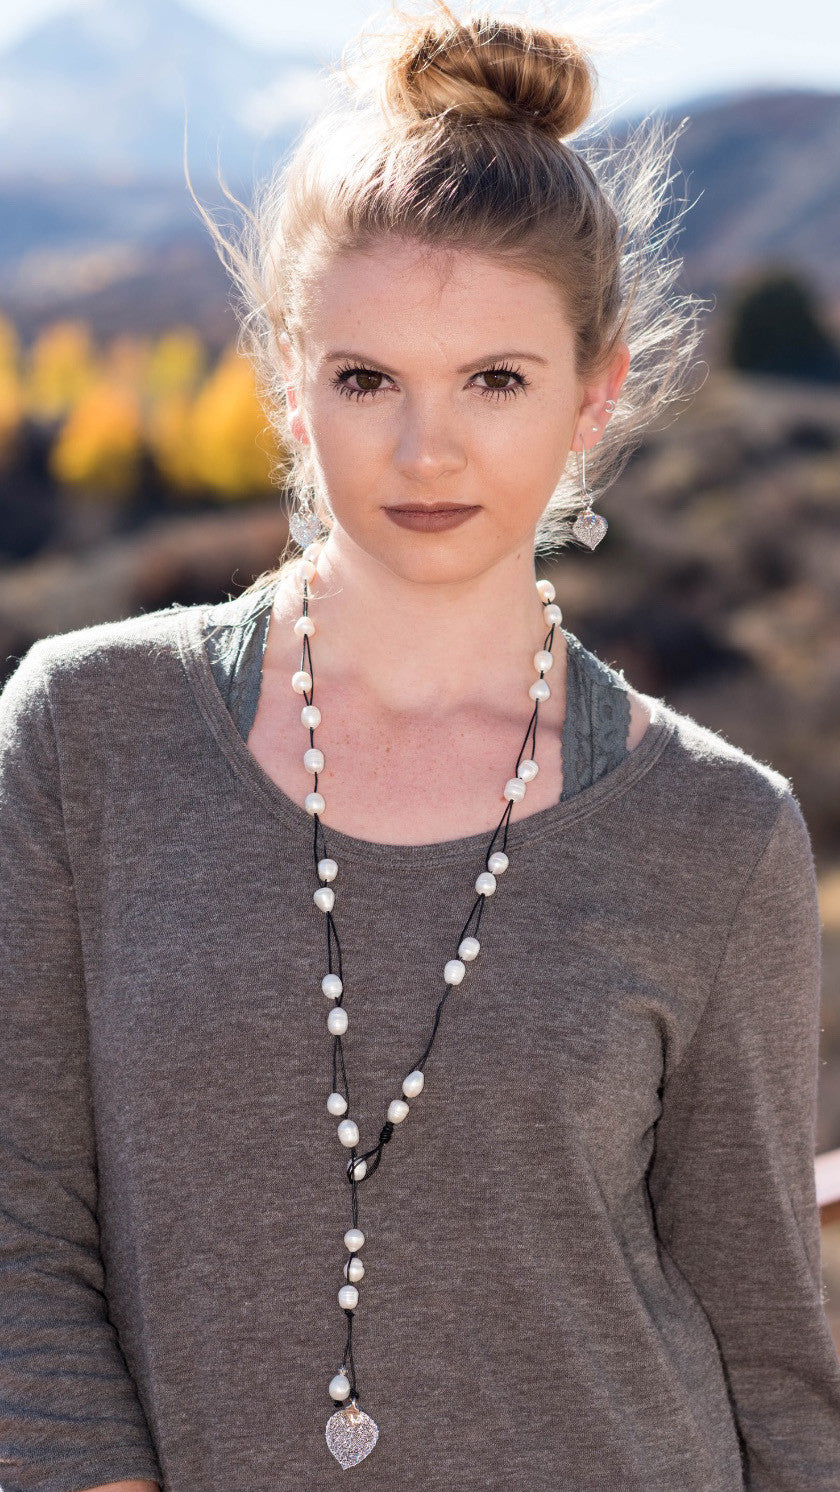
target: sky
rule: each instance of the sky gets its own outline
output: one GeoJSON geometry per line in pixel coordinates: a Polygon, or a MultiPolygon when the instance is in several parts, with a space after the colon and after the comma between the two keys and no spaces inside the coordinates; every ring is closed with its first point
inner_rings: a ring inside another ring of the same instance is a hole
{"type": "MultiPolygon", "coordinates": [[[[602,18],[601,43],[593,53],[600,76],[600,104],[606,109],[634,111],[740,87],[805,86],[840,92],[840,7],[837,0],[800,0],[796,6],[782,6],[778,0],[618,0],[618,4],[598,0],[585,6],[585,15],[602,18]],[[612,51],[603,32],[603,17],[612,18],[612,35],[630,43],[612,51]]],[[[370,0],[244,0],[181,0],[185,7],[201,13],[245,40],[273,48],[312,49],[319,61],[334,58],[363,23],[390,10],[388,0],[373,5],[370,0]]],[[[52,14],[82,7],[92,0],[29,0],[24,8],[15,0],[0,0],[0,47],[5,46],[52,14]]],[[[525,0],[503,3],[487,0],[487,9],[496,14],[523,15],[556,26],[579,15],[582,7],[551,0],[525,0]]],[[[457,15],[470,7],[462,0],[448,0],[457,15]]],[[[421,0],[407,0],[407,9],[425,8],[421,0]]]]}

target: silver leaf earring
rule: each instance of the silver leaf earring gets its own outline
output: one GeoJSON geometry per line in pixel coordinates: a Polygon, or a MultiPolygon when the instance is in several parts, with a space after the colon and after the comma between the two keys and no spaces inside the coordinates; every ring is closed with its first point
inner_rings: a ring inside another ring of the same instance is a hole
{"type": "Polygon", "coordinates": [[[289,518],[289,529],[292,536],[302,549],[326,535],[320,520],[311,508],[299,502],[292,511],[289,518]]]}
{"type": "Polygon", "coordinates": [[[591,496],[586,487],[585,458],[586,449],[582,434],[581,436],[582,458],[576,450],[575,454],[577,461],[582,495],[586,500],[585,506],[574,522],[572,532],[581,543],[593,551],[600,542],[608,529],[607,521],[602,515],[593,513],[591,496]]]}

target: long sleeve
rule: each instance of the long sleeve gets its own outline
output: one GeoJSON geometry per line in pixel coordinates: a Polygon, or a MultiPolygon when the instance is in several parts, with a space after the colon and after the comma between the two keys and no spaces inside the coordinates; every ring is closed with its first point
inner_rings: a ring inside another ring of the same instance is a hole
{"type": "Polygon", "coordinates": [[[49,699],[49,639],[30,648],[0,695],[0,1006],[2,1069],[0,1113],[0,1476],[3,1492],[68,1492],[125,1479],[163,1481],[146,1420],[108,1311],[97,1221],[97,1172],[87,1057],[84,973],[74,889],[65,840],[58,752],[49,699]]]}
{"type": "Polygon", "coordinates": [[[819,1222],[814,1171],[817,1094],[821,949],[816,877],[809,832],[794,794],[786,790],[768,840],[741,893],[709,997],[689,1046],[663,1087],[649,1186],[659,1239],[704,1307],[719,1345],[742,1447],[745,1486],[755,1492],[833,1492],[840,1486],[840,1367],[823,1306],[819,1222]]]}

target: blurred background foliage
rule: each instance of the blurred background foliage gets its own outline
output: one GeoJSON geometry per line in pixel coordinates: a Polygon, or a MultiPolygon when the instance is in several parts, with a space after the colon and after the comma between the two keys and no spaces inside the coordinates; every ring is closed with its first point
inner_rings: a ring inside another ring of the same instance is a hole
{"type": "MultiPolygon", "coordinates": [[[[224,502],[272,494],[270,447],[260,441],[265,422],[255,391],[251,365],[231,347],[212,363],[198,332],[187,326],[178,326],[154,338],[123,333],[98,346],[89,327],[80,320],[60,320],[45,327],[27,348],[23,348],[9,316],[0,316],[0,460],[3,478],[14,483],[19,497],[24,496],[27,480],[45,475],[79,499],[95,500],[118,509],[135,497],[151,464],[160,491],[174,507],[198,495],[224,502]],[[32,471],[33,450],[43,452],[45,472],[32,471]]],[[[40,545],[32,538],[20,541],[25,553],[40,545]]],[[[7,528],[2,540],[14,544],[14,534],[7,528]]]]}

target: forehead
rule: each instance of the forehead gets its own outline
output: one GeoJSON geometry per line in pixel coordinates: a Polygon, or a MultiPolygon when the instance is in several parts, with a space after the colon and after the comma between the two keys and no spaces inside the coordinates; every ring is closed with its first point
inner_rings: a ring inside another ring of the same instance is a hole
{"type": "MultiPolygon", "coordinates": [[[[527,332],[526,343],[564,340],[564,333],[570,335],[556,290],[544,277],[470,250],[437,250],[387,239],[369,250],[334,256],[322,267],[310,289],[306,338],[312,353],[324,356],[331,347],[345,346],[349,337],[383,335],[407,348],[421,340],[464,346],[465,341],[487,345],[523,346],[523,331],[527,332]]],[[[534,352],[546,352],[546,347],[534,345],[534,352]]]]}

